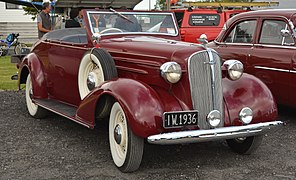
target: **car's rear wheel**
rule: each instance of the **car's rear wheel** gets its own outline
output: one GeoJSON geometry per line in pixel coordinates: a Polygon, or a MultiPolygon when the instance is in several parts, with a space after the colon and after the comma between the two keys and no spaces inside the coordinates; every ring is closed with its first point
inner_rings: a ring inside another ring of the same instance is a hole
{"type": "Polygon", "coordinates": [[[105,81],[117,77],[117,72],[114,61],[110,54],[106,51],[102,49],[93,49],[92,51],[88,51],[83,57],[80,64],[79,68],[78,77],[78,86],[81,99],[82,99],[87,95],[96,87],[101,84],[105,81]]]}
{"type": "Polygon", "coordinates": [[[26,89],[25,93],[26,101],[27,108],[30,115],[35,118],[42,118],[46,116],[48,112],[48,111],[39,106],[32,102],[32,98],[33,92],[32,87],[32,83],[31,79],[30,74],[27,76],[26,85],[26,89]]]}
{"type": "Polygon", "coordinates": [[[256,135],[258,136],[253,136],[241,138],[238,138],[226,140],[226,141],[228,145],[231,149],[233,151],[240,154],[250,154],[256,150],[257,150],[261,143],[263,138],[263,135],[256,135]]]}
{"type": "Polygon", "coordinates": [[[118,102],[115,102],[112,107],[110,115],[109,124],[109,139],[111,154],[114,162],[117,167],[123,172],[131,172],[137,170],[139,167],[142,159],[144,146],[144,142],[143,138],[134,135],[132,131],[128,125],[128,122],[125,114],[121,106],[118,102]]]}

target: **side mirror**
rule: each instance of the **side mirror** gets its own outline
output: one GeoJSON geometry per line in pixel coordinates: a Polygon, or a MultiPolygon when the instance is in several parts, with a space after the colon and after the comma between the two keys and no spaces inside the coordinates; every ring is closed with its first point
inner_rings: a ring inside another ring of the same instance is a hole
{"type": "Polygon", "coordinates": [[[198,43],[199,41],[202,45],[206,46],[207,43],[208,45],[207,36],[206,34],[201,34],[199,40],[198,38],[198,43]]]}
{"type": "Polygon", "coordinates": [[[281,30],[281,34],[283,37],[287,37],[291,36],[291,34],[289,30],[283,29],[281,30]]]}

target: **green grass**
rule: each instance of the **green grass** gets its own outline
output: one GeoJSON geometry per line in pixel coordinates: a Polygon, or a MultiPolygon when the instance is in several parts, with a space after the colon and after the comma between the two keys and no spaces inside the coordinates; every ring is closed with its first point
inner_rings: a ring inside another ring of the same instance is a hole
{"type": "Polygon", "coordinates": [[[11,76],[16,74],[17,70],[18,71],[15,64],[10,63],[10,56],[2,56],[4,57],[0,57],[0,90],[17,90],[17,81],[15,80],[11,80],[11,76]]]}

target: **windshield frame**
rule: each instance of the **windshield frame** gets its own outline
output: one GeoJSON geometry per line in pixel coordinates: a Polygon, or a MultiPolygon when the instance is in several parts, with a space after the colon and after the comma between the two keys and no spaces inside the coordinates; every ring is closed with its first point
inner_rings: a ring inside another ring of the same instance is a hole
{"type": "Polygon", "coordinates": [[[94,28],[92,27],[90,15],[94,13],[99,14],[107,14],[114,15],[115,13],[111,11],[105,11],[107,10],[102,11],[94,10],[86,10],[86,19],[88,22],[88,27],[87,27],[94,36],[98,35],[99,34],[101,36],[120,35],[126,35],[131,34],[136,35],[140,35],[165,36],[175,37],[179,36],[179,28],[178,28],[174,14],[171,12],[162,12],[158,11],[153,12],[149,11],[116,11],[119,13],[125,16],[126,15],[161,15],[159,14],[166,16],[164,15],[169,15],[172,17],[174,29],[175,29],[175,33],[171,33],[153,32],[146,32],[148,31],[142,32],[123,32],[117,33],[119,32],[109,33],[102,33],[104,34],[94,32],[94,28]]]}

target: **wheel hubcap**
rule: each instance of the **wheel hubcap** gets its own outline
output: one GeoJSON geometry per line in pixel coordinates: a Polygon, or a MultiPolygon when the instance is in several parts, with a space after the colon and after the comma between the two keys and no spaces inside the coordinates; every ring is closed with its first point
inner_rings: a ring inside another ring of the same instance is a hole
{"type": "Polygon", "coordinates": [[[94,72],[90,72],[87,79],[87,85],[89,90],[91,90],[95,88],[96,82],[96,76],[94,72]]]}
{"type": "Polygon", "coordinates": [[[122,140],[122,132],[121,128],[119,124],[117,124],[114,129],[114,137],[115,141],[119,146],[122,140]]]}
{"type": "Polygon", "coordinates": [[[237,141],[235,142],[241,143],[245,141],[246,139],[246,137],[242,137],[234,139],[237,141]]]}
{"type": "Polygon", "coordinates": [[[99,85],[100,82],[103,82],[101,71],[99,67],[94,63],[90,66],[92,66],[88,74],[87,79],[87,86],[89,91],[91,91],[98,85],[99,85]]]}
{"type": "Polygon", "coordinates": [[[33,96],[33,91],[31,86],[29,90],[29,96],[31,100],[33,96]]]}

